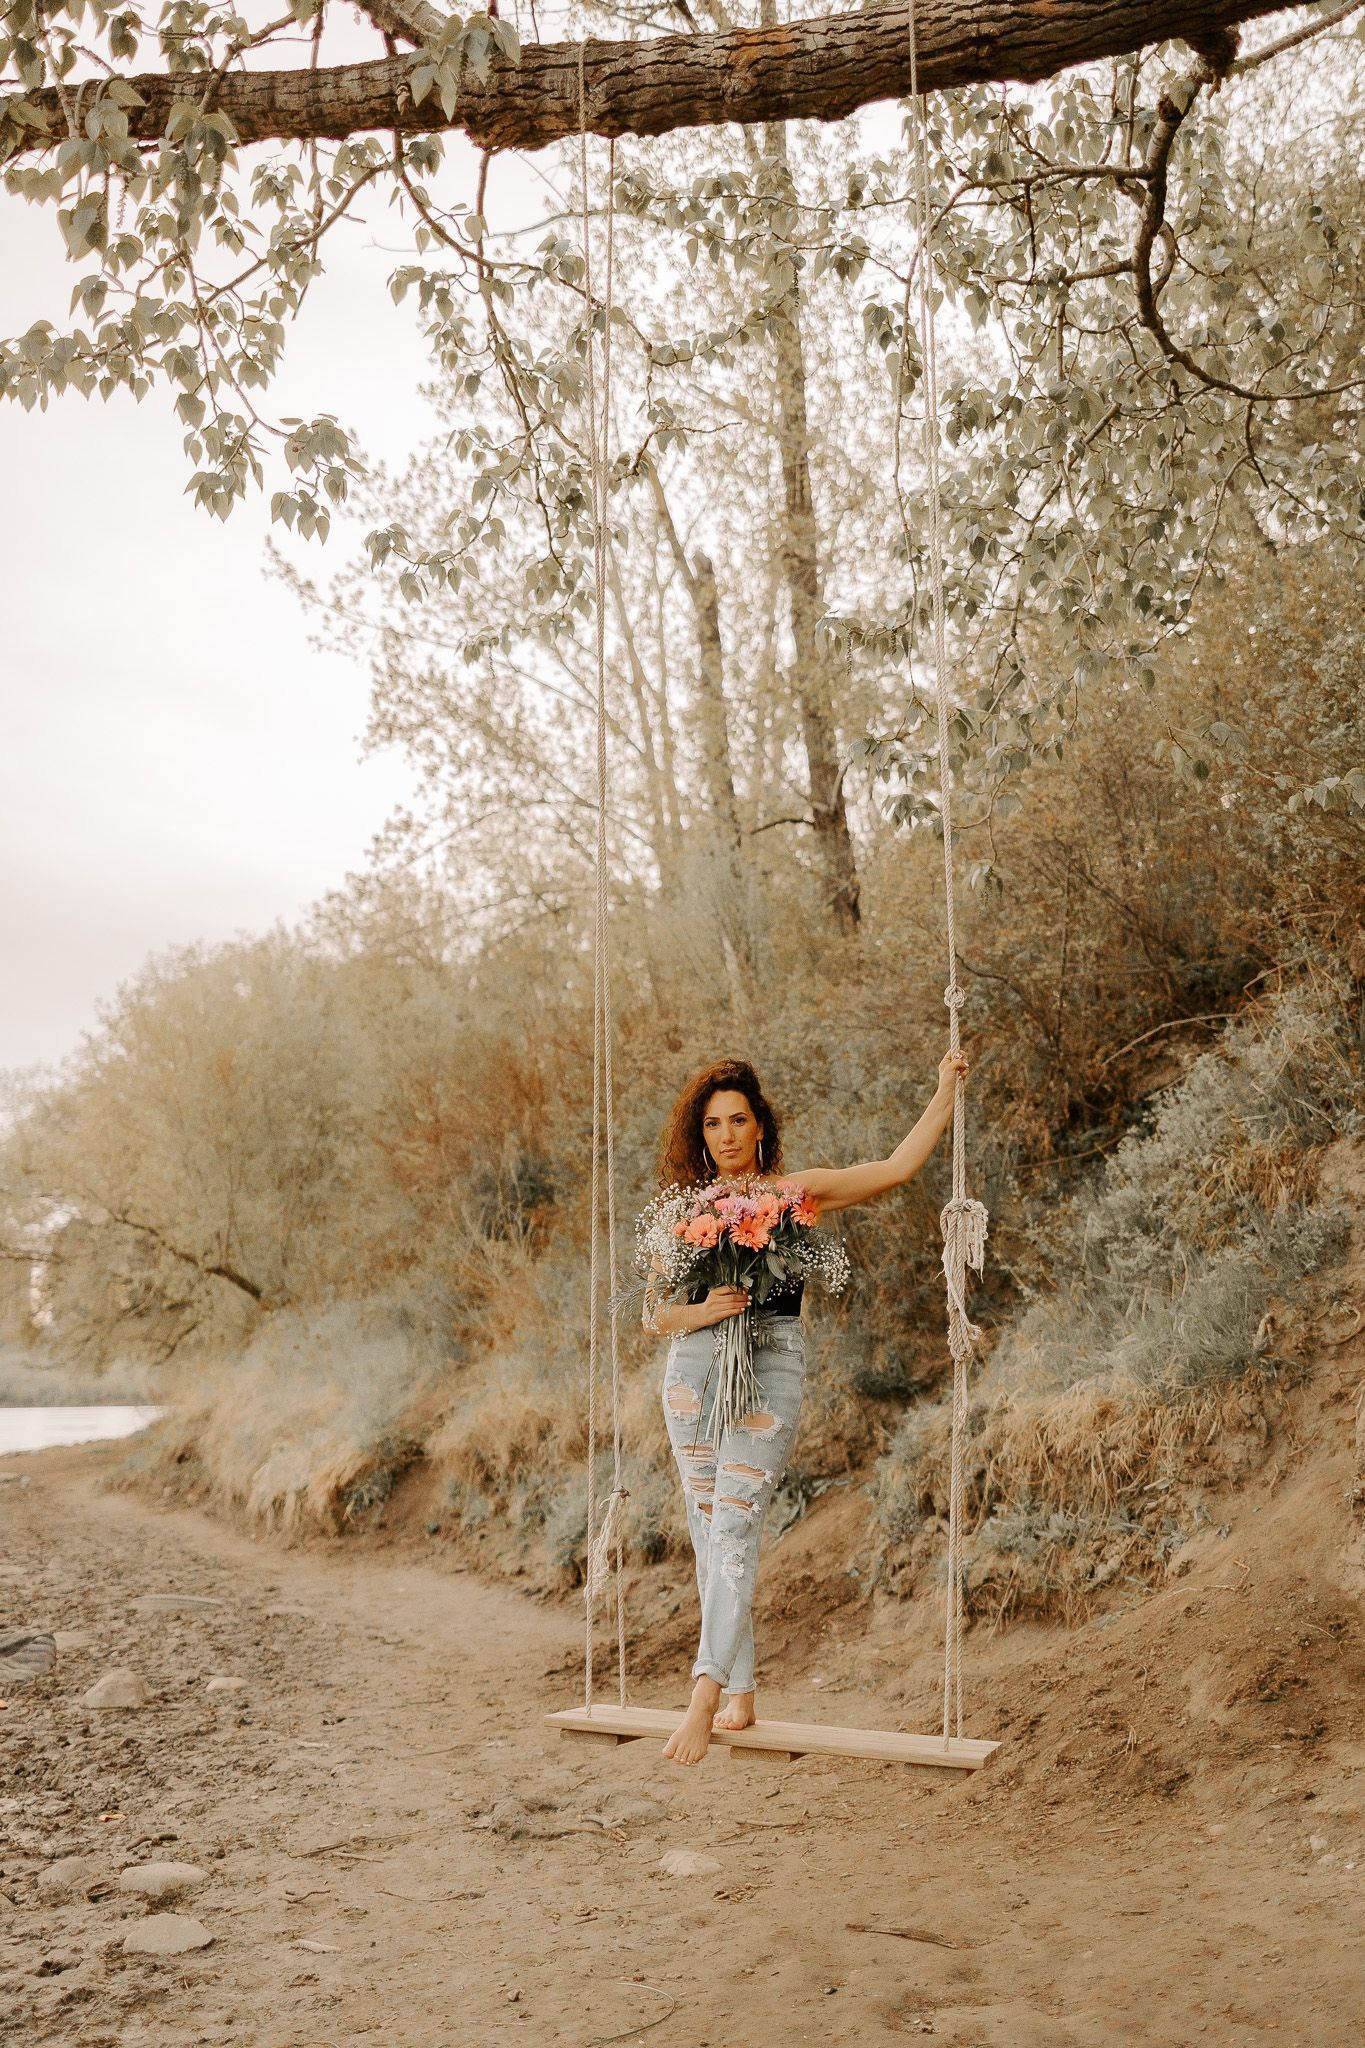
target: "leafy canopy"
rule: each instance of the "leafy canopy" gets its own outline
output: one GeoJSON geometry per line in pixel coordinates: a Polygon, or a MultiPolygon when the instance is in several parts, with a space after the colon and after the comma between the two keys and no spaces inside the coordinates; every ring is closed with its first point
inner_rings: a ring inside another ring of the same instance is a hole
{"type": "MultiPolygon", "coordinates": [[[[971,752],[980,823],[1010,803],[1013,770],[1061,744],[1079,692],[1102,675],[1150,689],[1154,660],[1234,541],[1276,549],[1323,537],[1352,550],[1363,536],[1360,339],[1365,332],[1365,104],[1361,7],[1314,5],[1256,31],[1241,54],[1169,44],[1073,71],[1040,88],[970,85],[929,101],[929,142],[944,371],[948,601],[961,686],[953,741],[971,752]]],[[[369,530],[369,558],[414,605],[466,584],[503,593],[490,633],[556,635],[586,606],[589,514],[583,409],[586,336],[603,325],[601,276],[590,293],[572,209],[553,199],[538,236],[490,217],[487,155],[471,181],[448,159],[434,108],[449,122],[463,84],[519,56],[514,29],[498,18],[375,6],[367,28],[328,0],[294,0],[277,16],[190,0],[113,7],[104,0],[14,0],[0,34],[0,138],[6,190],[51,211],[76,274],[68,310],[0,343],[0,395],[30,408],[63,393],[172,393],[198,504],[223,518],[251,487],[270,488],[273,519],[320,540],[367,463],[336,416],[272,419],[267,401],[293,318],[323,265],[327,241],[371,186],[412,233],[389,289],[416,307],[452,405],[457,488],[439,534],[388,517],[369,530]],[[433,132],[373,131],[242,148],[213,95],[226,72],[378,48],[402,41],[411,100],[432,106],[433,132]],[[150,50],[173,87],[162,132],[151,142],[129,134],[150,50]],[[33,152],[36,95],[57,93],[67,130],[55,147],[33,152]]],[[[923,368],[913,327],[909,151],[876,148],[858,123],[778,150],[766,129],[622,148],[614,198],[638,234],[635,279],[619,281],[616,506],[673,466],[703,503],[715,378],[761,384],[777,327],[797,298],[812,359],[835,334],[844,353],[815,470],[833,505],[840,443],[862,450],[885,478],[884,575],[826,580],[826,636],[851,659],[912,671],[900,713],[862,743],[901,818],[929,816],[936,770],[911,651],[926,643],[927,510],[915,453],[923,368]]],[[[1235,717],[1174,755],[1189,774],[1207,773],[1206,748],[1241,744],[1235,717]]],[[[1360,809],[1365,776],[1355,771],[1326,800],[1360,809]]]]}

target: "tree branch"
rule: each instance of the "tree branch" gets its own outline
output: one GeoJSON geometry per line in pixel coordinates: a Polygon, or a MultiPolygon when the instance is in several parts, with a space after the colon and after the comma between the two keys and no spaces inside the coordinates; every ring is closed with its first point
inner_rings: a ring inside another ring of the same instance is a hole
{"type": "Polygon", "coordinates": [[[410,43],[417,48],[435,39],[446,25],[447,17],[421,0],[357,0],[360,10],[388,37],[410,43]]]}
{"type": "MultiPolygon", "coordinates": [[[[896,4],[760,28],[622,41],[587,40],[584,65],[588,128],[601,135],[660,134],[684,128],[805,118],[840,120],[870,102],[903,96],[910,86],[906,8],[896,4]]],[[[578,132],[577,43],[530,44],[515,64],[494,53],[485,82],[465,75],[454,111],[447,117],[433,91],[415,107],[408,84],[414,61],[410,52],[366,63],[308,70],[233,70],[223,77],[214,108],[230,119],[239,145],[275,140],[339,139],[382,128],[413,134],[460,128],[485,150],[534,150],[578,132]]],[[[1043,80],[1071,66],[1127,53],[1155,40],[1207,38],[1283,8],[1273,0],[1049,0],[919,0],[919,84],[925,92],[988,82],[1043,80]]],[[[57,87],[9,97],[0,113],[0,152],[11,159],[53,150],[69,132],[57,87]]],[[[129,79],[141,101],[126,108],[131,143],[162,138],[172,107],[190,95],[187,77],[145,73],[129,79]]],[[[405,40],[430,29],[433,11],[420,0],[368,0],[370,18],[405,40]]],[[[74,87],[84,116],[104,96],[109,81],[91,76],[74,87]]]]}
{"type": "Polygon", "coordinates": [[[1330,16],[1316,18],[1267,46],[1244,57],[1239,57],[1228,68],[1227,76],[1236,76],[1252,71],[1273,60],[1283,53],[1313,39],[1339,25],[1358,12],[1365,4],[1365,0],[1347,0],[1347,4],[1342,5],[1330,16]]]}
{"type": "Polygon", "coordinates": [[[1217,75],[1203,55],[1194,70],[1179,82],[1180,99],[1163,92],[1144,163],[1147,184],[1132,261],[1140,321],[1157,343],[1167,360],[1184,368],[1200,385],[1258,405],[1309,401],[1337,395],[1365,383],[1365,375],[1333,385],[1297,391],[1278,391],[1240,385],[1207,368],[1170,334],[1158,306],[1159,295],[1175,264],[1175,247],[1171,236],[1166,265],[1158,279],[1152,275],[1152,251],[1158,234],[1171,235],[1165,219],[1169,163],[1176,136],[1203,88],[1216,80],[1217,75]]]}
{"type": "Polygon", "coordinates": [[[172,1258],[193,1268],[208,1277],[220,1277],[238,1288],[259,1304],[264,1302],[264,1290],[225,1262],[210,1262],[183,1250],[171,1243],[155,1226],[114,1210],[109,1210],[112,1219],[121,1226],[148,1236],[172,1258]]]}

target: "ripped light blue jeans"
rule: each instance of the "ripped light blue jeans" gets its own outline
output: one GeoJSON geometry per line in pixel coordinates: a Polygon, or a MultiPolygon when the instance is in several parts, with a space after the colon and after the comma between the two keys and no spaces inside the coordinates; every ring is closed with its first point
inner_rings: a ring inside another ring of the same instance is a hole
{"type": "Polygon", "coordinates": [[[708,1676],[732,1693],[753,1691],[755,1678],[751,1611],[762,1526],[771,1497],[786,1467],[803,1397],[805,1372],[804,1328],[800,1316],[769,1318],[770,1337],[753,1354],[760,1395],[759,1405],[717,1444],[713,1439],[717,1371],[713,1364],[714,1326],[673,1338],[668,1350],[662,1392],[665,1420],[682,1481],[701,1606],[701,1636],[692,1677],[708,1676]]]}

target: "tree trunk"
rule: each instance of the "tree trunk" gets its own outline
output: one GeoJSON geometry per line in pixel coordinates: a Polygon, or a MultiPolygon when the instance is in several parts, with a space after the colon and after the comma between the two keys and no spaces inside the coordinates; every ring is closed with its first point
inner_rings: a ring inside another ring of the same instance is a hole
{"type": "Polygon", "coordinates": [[[695,623],[697,658],[696,718],[711,848],[712,890],[734,1009],[749,1021],[766,954],[754,894],[743,859],[743,831],[735,784],[725,691],[725,669],[717,583],[711,559],[700,549],[689,559],[674,523],[658,472],[651,464],[649,474],[661,526],[689,598],[695,623]]]}
{"type": "MultiPolygon", "coordinates": [[[[867,103],[905,96],[910,84],[905,0],[895,4],[723,33],[587,41],[584,64],[588,129],[601,135],[660,134],[700,126],[807,118],[840,120],[867,103]]],[[[228,116],[239,144],[288,139],[340,139],[366,131],[421,133],[463,129],[481,149],[534,150],[579,132],[578,43],[532,44],[516,64],[494,53],[484,82],[465,74],[449,115],[432,89],[414,106],[409,82],[415,60],[411,51],[365,63],[284,70],[227,69],[208,93],[210,109],[228,116]]],[[[1236,25],[1282,10],[1281,0],[955,0],[918,0],[919,84],[925,92],[986,82],[1044,80],[1073,65],[1124,54],[1178,36],[1209,52],[1221,69],[1236,25]]],[[[0,155],[24,156],[50,150],[67,139],[67,123],[57,89],[44,88],[10,99],[45,124],[0,118],[0,155]]],[[[129,77],[140,99],[122,109],[132,142],[160,140],[174,104],[187,98],[187,74],[142,73],[129,77]]],[[[63,91],[85,120],[107,93],[107,78],[67,79],[63,91]]],[[[404,12],[420,30],[430,11],[379,2],[374,15],[402,33],[404,12]]]]}
{"type": "MultiPolygon", "coordinates": [[[[794,273],[775,338],[780,451],[784,491],[783,564],[789,598],[795,657],[795,683],[807,763],[812,820],[830,915],[838,932],[851,937],[860,924],[860,893],[855,854],[848,826],[827,658],[818,643],[817,626],[824,609],[818,531],[813,508],[809,455],[810,441],[805,362],[801,333],[800,273],[794,273]]],[[[768,124],[763,131],[764,151],[779,164],[789,185],[790,171],[785,125],[768,124]]],[[[765,17],[774,0],[762,0],[765,17]]]]}
{"type": "Polygon", "coordinates": [[[614,553],[608,552],[608,573],[627,665],[628,685],[635,710],[650,822],[650,837],[658,870],[661,893],[667,899],[676,893],[679,838],[669,814],[665,773],[655,732],[649,680],[638,647],[630,609],[614,553]]]}

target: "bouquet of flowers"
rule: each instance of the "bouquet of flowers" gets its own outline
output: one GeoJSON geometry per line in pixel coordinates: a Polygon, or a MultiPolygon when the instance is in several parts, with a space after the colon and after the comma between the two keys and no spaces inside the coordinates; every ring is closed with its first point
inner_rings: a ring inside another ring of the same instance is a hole
{"type": "Polygon", "coordinates": [[[819,1276],[834,1293],[846,1285],[850,1270],[846,1252],[833,1240],[817,1232],[818,1206],[797,1181],[750,1181],[664,1189],[642,1213],[637,1222],[637,1263],[663,1298],[684,1298],[701,1287],[740,1286],[750,1293],[753,1307],[715,1324],[714,1362],[718,1372],[716,1418],[718,1436],[759,1405],[759,1397],[753,1361],[755,1346],[765,1336],[763,1305],[777,1284],[819,1276]]]}

